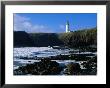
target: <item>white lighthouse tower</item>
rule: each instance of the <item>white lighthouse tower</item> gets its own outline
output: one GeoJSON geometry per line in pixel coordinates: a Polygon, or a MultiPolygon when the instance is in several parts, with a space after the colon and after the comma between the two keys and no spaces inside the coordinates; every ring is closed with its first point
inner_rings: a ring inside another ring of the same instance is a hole
{"type": "Polygon", "coordinates": [[[66,24],[66,33],[69,32],[70,32],[69,27],[69,21],[67,21],[66,24]]]}

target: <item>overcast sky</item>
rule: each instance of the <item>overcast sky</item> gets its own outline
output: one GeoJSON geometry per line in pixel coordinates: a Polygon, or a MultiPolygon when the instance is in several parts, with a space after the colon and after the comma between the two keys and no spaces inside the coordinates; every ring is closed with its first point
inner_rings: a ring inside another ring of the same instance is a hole
{"type": "Polygon", "coordinates": [[[72,31],[84,29],[96,27],[97,25],[97,14],[95,13],[18,13],[14,14],[14,31],[25,31],[29,33],[41,32],[50,33],[58,33],[65,32],[65,29],[66,21],[69,21],[70,25],[70,30],[72,31]]]}

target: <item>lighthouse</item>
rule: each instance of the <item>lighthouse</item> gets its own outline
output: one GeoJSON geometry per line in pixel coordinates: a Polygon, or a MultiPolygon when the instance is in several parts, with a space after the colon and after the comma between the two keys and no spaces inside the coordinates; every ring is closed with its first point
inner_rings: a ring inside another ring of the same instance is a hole
{"type": "Polygon", "coordinates": [[[69,27],[69,21],[67,21],[66,24],[66,33],[69,32],[70,32],[69,27]]]}

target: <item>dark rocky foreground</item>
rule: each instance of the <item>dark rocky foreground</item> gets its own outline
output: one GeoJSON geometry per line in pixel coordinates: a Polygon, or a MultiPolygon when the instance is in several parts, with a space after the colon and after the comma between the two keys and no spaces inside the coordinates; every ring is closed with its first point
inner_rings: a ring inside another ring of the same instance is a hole
{"type": "Polygon", "coordinates": [[[40,62],[36,62],[32,64],[28,64],[25,66],[19,67],[18,69],[14,70],[14,74],[17,75],[24,75],[28,74],[37,75],[54,75],[59,74],[62,69],[57,62],[48,60],[41,60],[40,62]]]}
{"type": "Polygon", "coordinates": [[[59,63],[55,61],[50,60],[49,58],[41,59],[40,62],[36,62],[32,64],[27,64],[26,66],[22,66],[17,69],[14,70],[14,75],[96,75],[97,73],[97,58],[95,57],[91,58],[90,60],[90,58],[85,60],[86,61],[80,64],[78,63],[73,62],[75,63],[72,62],[68,63],[69,64],[63,66],[59,63]],[[81,69],[81,65],[85,68],[83,69],[81,69]]]}

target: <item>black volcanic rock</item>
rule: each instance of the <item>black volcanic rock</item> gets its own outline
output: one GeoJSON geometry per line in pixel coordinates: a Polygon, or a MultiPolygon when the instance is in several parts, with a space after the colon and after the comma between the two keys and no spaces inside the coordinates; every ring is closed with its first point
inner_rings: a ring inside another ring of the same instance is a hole
{"type": "Polygon", "coordinates": [[[34,46],[34,43],[32,39],[29,34],[23,31],[15,31],[14,34],[14,47],[24,47],[28,46],[31,47],[29,46],[34,46]]]}
{"type": "Polygon", "coordinates": [[[32,64],[27,64],[26,66],[22,66],[17,69],[14,70],[14,75],[24,75],[28,74],[35,75],[56,75],[60,74],[60,73],[62,69],[59,64],[60,63],[58,63],[55,61],[47,60],[43,59],[39,62],[36,62],[32,64]]]}

